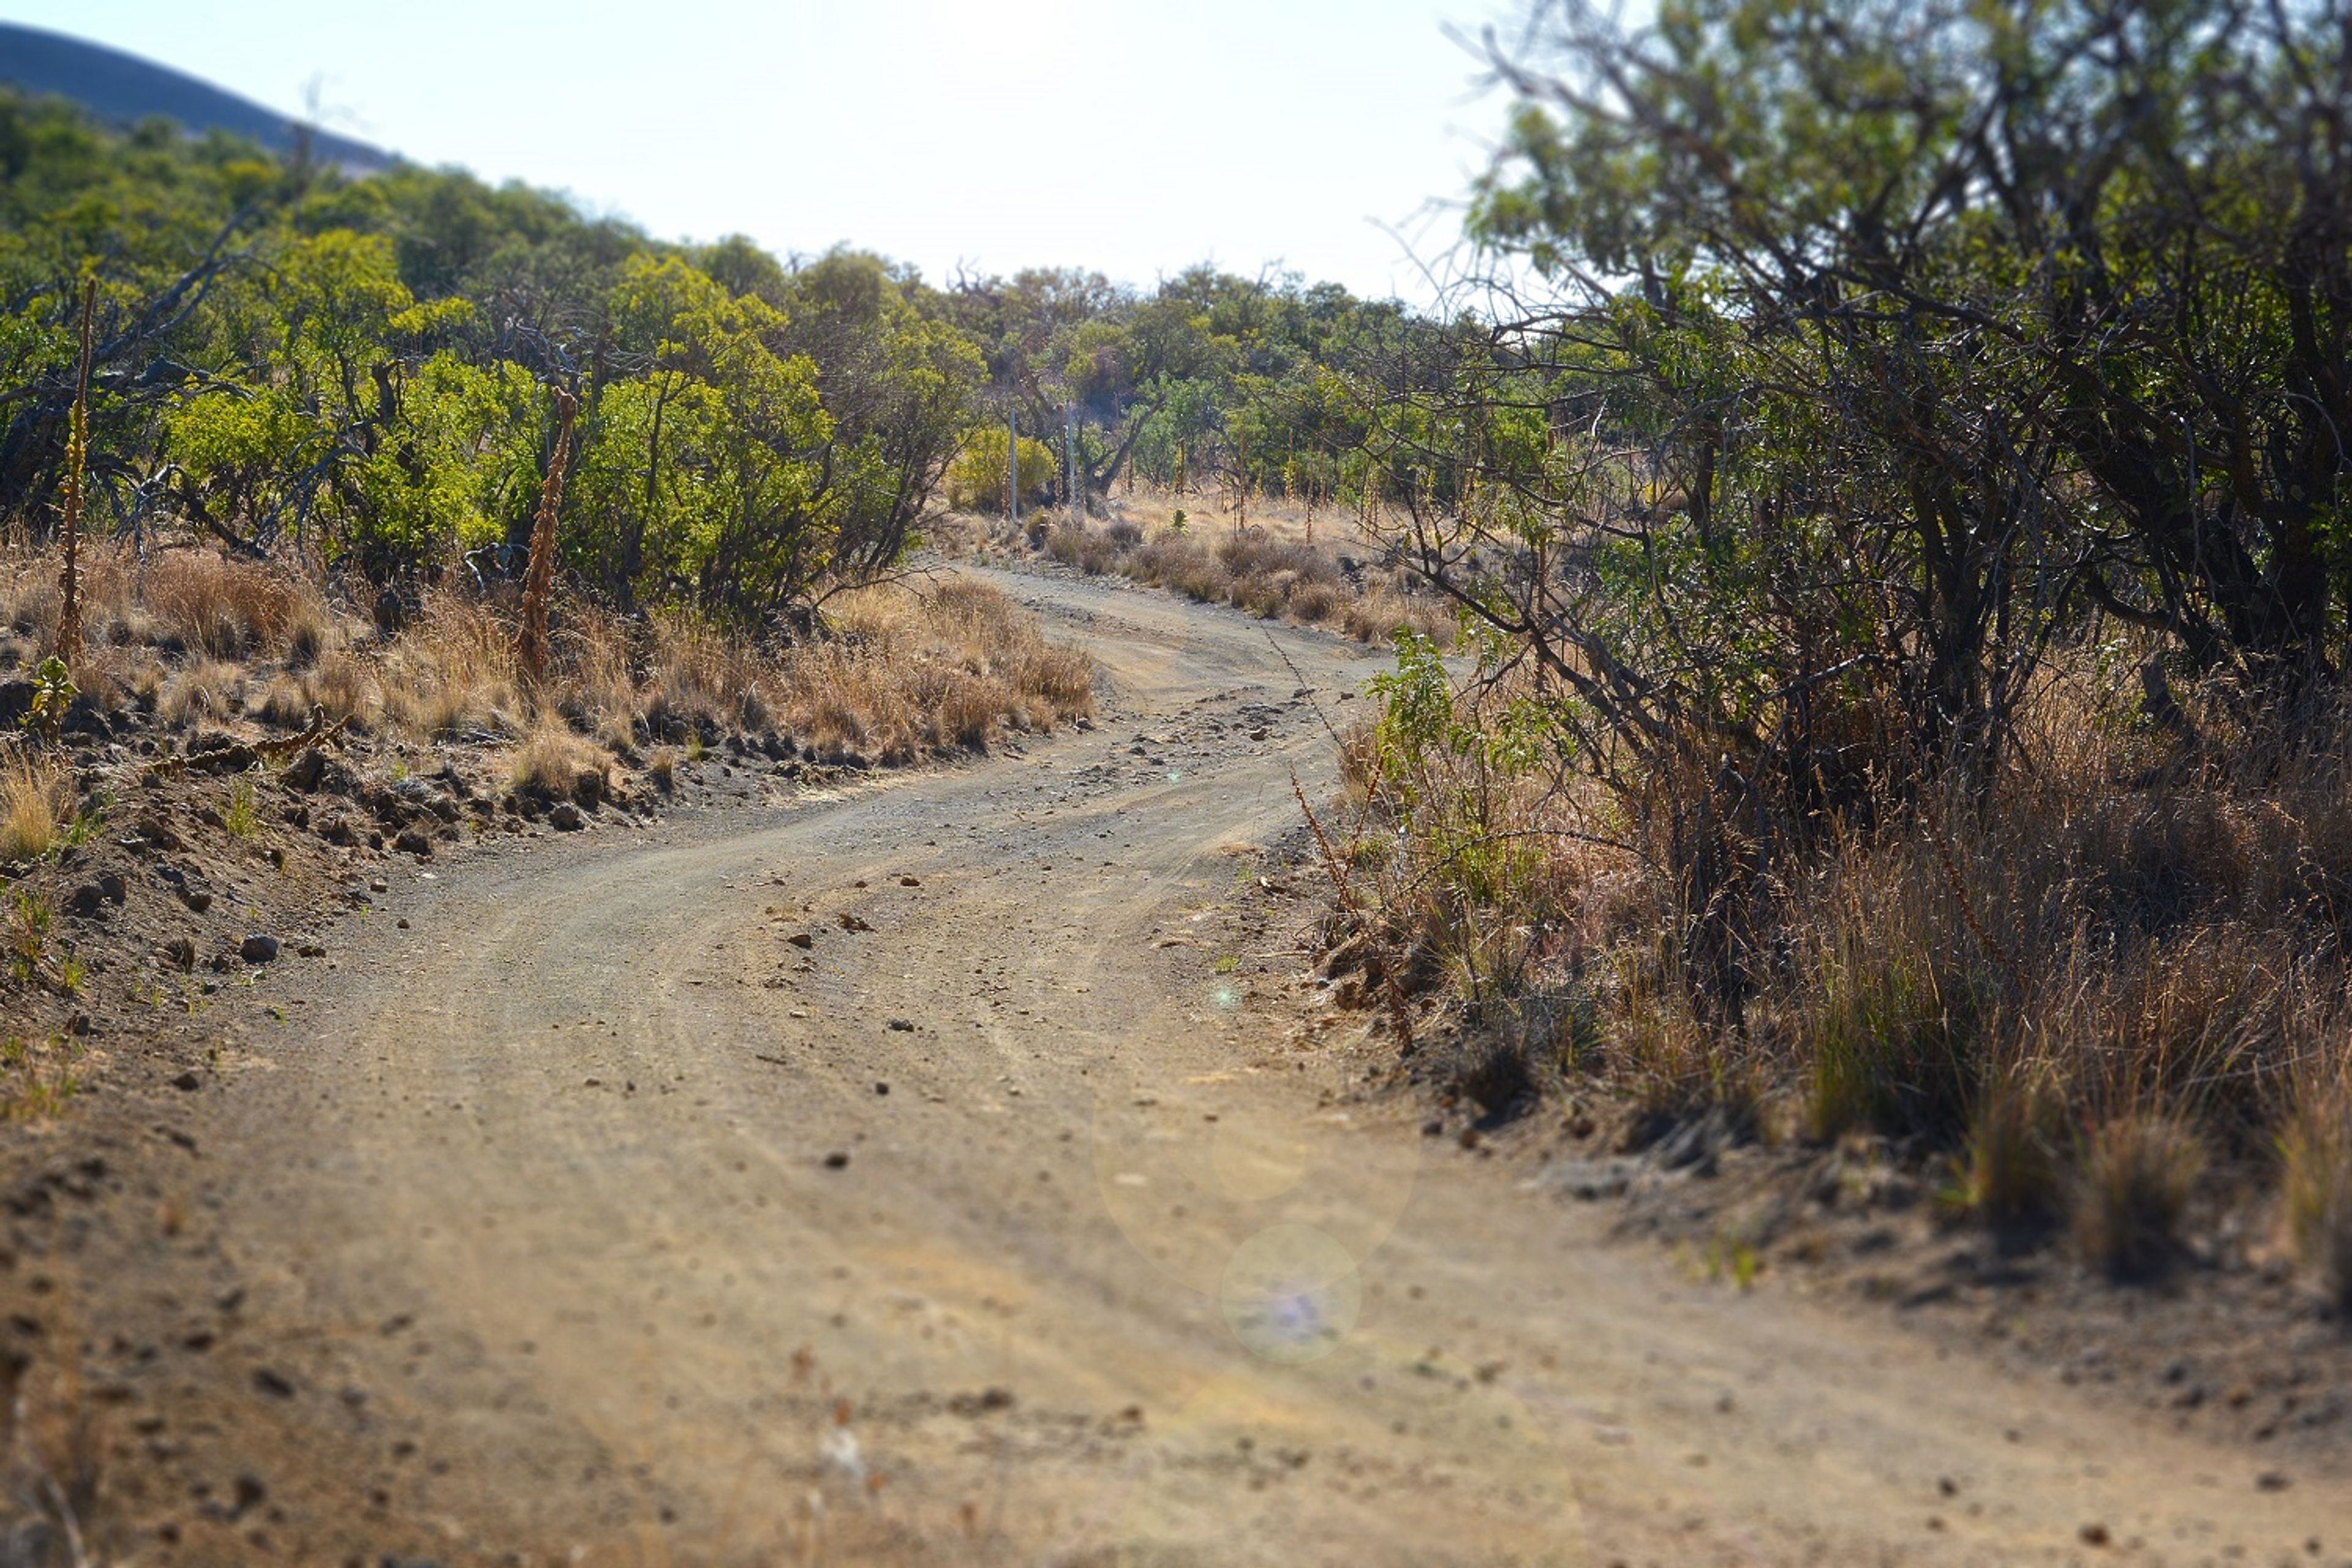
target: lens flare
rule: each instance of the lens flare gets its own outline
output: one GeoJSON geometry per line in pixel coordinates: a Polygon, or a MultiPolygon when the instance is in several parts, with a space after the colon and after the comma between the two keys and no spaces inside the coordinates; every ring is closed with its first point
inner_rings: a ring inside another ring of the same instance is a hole
{"type": "Polygon", "coordinates": [[[1226,1272],[1222,1295],[1225,1320],[1239,1341],[1257,1357],[1282,1364],[1297,1364],[1319,1359],[1335,1350],[1355,1324],[1361,1307],[1361,1284],[1354,1258],[1330,1236],[1310,1226],[1286,1223],[1263,1229],[1238,1247],[1226,1272]]]}

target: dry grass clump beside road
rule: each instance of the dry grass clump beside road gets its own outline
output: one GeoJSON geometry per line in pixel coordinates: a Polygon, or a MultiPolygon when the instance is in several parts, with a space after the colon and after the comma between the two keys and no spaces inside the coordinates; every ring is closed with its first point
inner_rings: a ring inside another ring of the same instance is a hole
{"type": "Polygon", "coordinates": [[[49,759],[13,753],[0,759],[0,861],[27,861],[47,854],[57,841],[59,821],[68,805],[64,770],[49,759]]]}
{"type": "Polygon", "coordinates": [[[961,513],[934,532],[938,543],[990,561],[1047,559],[1088,575],[1115,574],[1202,603],[1224,604],[1260,617],[1334,629],[1369,645],[1384,645],[1402,628],[1444,645],[1452,642],[1457,623],[1454,609],[1400,563],[1381,562],[1368,547],[1361,559],[1344,547],[1307,536],[1294,520],[1229,528],[1210,518],[1153,527],[1140,521],[1151,509],[1114,502],[1112,517],[1078,523],[1057,514],[1037,514],[1018,531],[1003,519],[961,513]]]}
{"type": "MultiPolygon", "coordinates": [[[[1580,1125],[1614,1125],[1625,1149],[1705,1117],[1726,1138],[1832,1151],[1864,1139],[1919,1174],[1944,1211],[2020,1234],[2068,1238],[2084,1262],[2116,1278],[2148,1278],[2180,1263],[2240,1267],[2288,1248],[2341,1310],[2352,1314],[2352,710],[2250,725],[2218,696],[2168,729],[2140,713],[2137,689],[2077,668],[2043,681],[2019,754],[1976,788],[1908,796],[1855,778],[1811,837],[1769,841],[1717,820],[1721,879],[1701,902],[1663,868],[1692,862],[1666,836],[1692,831],[1704,781],[1661,769],[1623,774],[1635,796],[1567,779],[1503,748],[1415,743],[1396,716],[1351,738],[1352,824],[1328,821],[1349,904],[1331,972],[1349,1000],[1420,1018],[1433,998],[1449,998],[1414,1066],[1473,1116],[1498,1124],[1556,1095],[1580,1125]]],[[[1505,733],[1517,692],[1507,687],[1456,690],[1454,718],[1479,733],[1505,733]]]]}
{"type": "Polygon", "coordinates": [[[836,636],[787,651],[777,667],[773,700],[783,720],[825,754],[860,753],[891,765],[928,753],[982,748],[1001,730],[1044,732],[1093,711],[1093,668],[1082,652],[1048,644],[1034,622],[1003,593],[986,584],[950,578],[926,586],[867,588],[845,595],[829,607],[836,636]]]}
{"type": "MultiPolygon", "coordinates": [[[[623,757],[646,745],[740,735],[780,755],[833,763],[904,763],[932,752],[984,746],[1001,733],[1047,730],[1092,710],[1092,676],[1082,656],[1053,647],[1000,595],[982,584],[880,585],[837,596],[828,606],[830,635],[771,650],[672,612],[635,621],[577,602],[559,612],[550,679],[533,688],[517,669],[511,609],[498,599],[452,588],[428,592],[414,605],[338,603],[308,574],[274,563],[237,561],[203,547],[153,551],[143,562],[123,552],[91,551],[83,570],[89,652],[76,669],[81,715],[148,721],[143,755],[169,747],[160,736],[211,726],[261,731],[299,729],[318,710],[394,743],[508,745],[555,719],[623,757]]],[[[0,551],[0,681],[35,663],[54,636],[58,605],[54,561],[42,553],[0,551]]]]}
{"type": "Polygon", "coordinates": [[[2299,1255],[2313,1270],[2326,1296],[2347,1320],[2352,1320],[2352,1071],[2305,1085],[2295,1100],[2281,1142],[2284,1205],[2288,1230],[2299,1255]]]}
{"type": "Polygon", "coordinates": [[[318,944],[274,933],[315,931],[325,910],[357,900],[387,862],[425,859],[470,837],[583,830],[602,820],[642,819],[697,793],[741,802],[881,767],[963,754],[1082,719],[1093,710],[1093,668],[1083,654],[1052,646],[1002,593],[970,582],[877,585],[834,596],[824,635],[769,648],[676,614],[633,619],[577,601],[557,605],[546,677],[529,680],[517,665],[513,612],[500,595],[443,587],[409,601],[340,594],[284,563],[233,560],[201,547],[84,553],[86,650],[71,670],[78,690],[51,739],[24,726],[59,610],[55,555],[0,546],[0,923],[8,945],[0,1006],[30,1044],[140,1019],[213,970],[232,971],[318,944]]]}

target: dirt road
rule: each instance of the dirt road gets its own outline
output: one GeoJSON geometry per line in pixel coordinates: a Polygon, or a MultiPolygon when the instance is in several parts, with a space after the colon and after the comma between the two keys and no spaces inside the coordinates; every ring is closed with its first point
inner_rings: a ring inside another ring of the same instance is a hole
{"type": "Polygon", "coordinates": [[[744,805],[690,824],[478,862],[393,892],[324,990],[224,1057],[226,1085],[184,1117],[191,1156],[110,1259],[116,1294],[190,1330],[151,1363],[157,1426],[203,1505],[177,1531],[179,1561],[398,1547],[450,1563],[1668,1563],[2339,1561],[2352,1558],[2352,1488],[2185,1440],[1774,1289],[1738,1292],[1640,1247],[1604,1245],[1597,1212],[1520,1191],[1512,1173],[1333,1093],[1337,1070],[1295,977],[1303,958],[1243,947],[1221,912],[1262,846],[1295,821],[1288,771],[1328,791],[1332,751],[1277,644],[1326,704],[1378,667],[1339,640],[1111,587],[1001,578],[1105,668],[1106,719],[971,769],[894,779],[815,801],[743,773],[744,805]]]}

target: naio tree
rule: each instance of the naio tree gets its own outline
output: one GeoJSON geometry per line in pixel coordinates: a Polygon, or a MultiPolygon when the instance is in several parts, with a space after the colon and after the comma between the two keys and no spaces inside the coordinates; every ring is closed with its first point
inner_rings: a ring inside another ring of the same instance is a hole
{"type": "Polygon", "coordinates": [[[1684,0],[1629,31],[1580,3],[1537,5],[1524,46],[1495,57],[1523,99],[1506,155],[1481,190],[1475,228],[1560,284],[1565,306],[1529,324],[1534,339],[1596,342],[1612,355],[1613,409],[1642,408],[1679,519],[1720,549],[1815,518],[1879,514],[1856,540],[1895,614],[1873,633],[1929,749],[1993,747],[2039,640],[2094,609],[2149,626],[2200,668],[2229,665],[2292,682],[2330,667],[2347,569],[2334,521],[2352,496],[2352,453],[2339,437],[2352,414],[2352,155],[2347,14],[2331,1],[2254,8],[2204,0],[2132,7],[2027,0],[1994,5],[1684,0]],[[1873,510],[1803,489],[1827,473],[1868,473],[1887,498],[1873,510]],[[1824,461],[1775,464],[1774,455],[1824,442],[1824,461]]]}
{"type": "Polygon", "coordinates": [[[1472,234],[1532,282],[1517,314],[1423,338],[1423,361],[1385,360],[1368,440],[1401,505],[1402,549],[1494,637],[1499,668],[1535,668],[1556,695],[1554,737],[1653,828],[1679,889],[1686,958],[1717,993],[1736,997],[1770,955],[1748,946],[1782,854],[1871,801],[1987,776],[2014,754],[2021,706],[2053,649],[2127,621],[2179,665],[2230,673],[2265,700],[2331,683],[2341,662],[2352,567],[2340,521],[2352,497],[2347,375],[2352,309],[2347,14],[2329,1],[2260,8],[2201,0],[2126,7],[2059,0],[1667,0],[1641,26],[1577,0],[1538,0],[1492,61],[1520,100],[1507,143],[1473,202],[1472,234]]]}

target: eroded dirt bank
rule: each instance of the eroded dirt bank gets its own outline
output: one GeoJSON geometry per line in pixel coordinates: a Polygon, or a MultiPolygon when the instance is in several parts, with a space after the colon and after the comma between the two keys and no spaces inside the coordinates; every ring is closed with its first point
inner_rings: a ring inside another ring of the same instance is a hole
{"type": "Polygon", "coordinates": [[[1092,584],[998,578],[1102,662],[1103,721],[986,764],[785,799],[748,782],[740,805],[552,853],[511,849],[395,886],[331,972],[275,976],[218,1009],[224,1070],[203,1089],[88,1110],[106,1167],[15,1216],[0,1295],[42,1368],[70,1363],[105,1463],[105,1529],[126,1561],[940,1562],[1377,1563],[2296,1562],[2352,1560],[2352,1478],[2307,1467],[2289,1473],[1785,1292],[1711,1284],[1643,1247],[1606,1246],[1598,1211],[1520,1191],[1514,1173],[1424,1141],[1412,1115],[1339,1096],[1360,1018],[1321,1012],[1295,977],[1306,960],[1232,915],[1283,886],[1256,853],[1296,822],[1289,773],[1328,790],[1333,751],[1300,685],[1332,705],[1377,665],[1338,639],[1092,584]]]}

